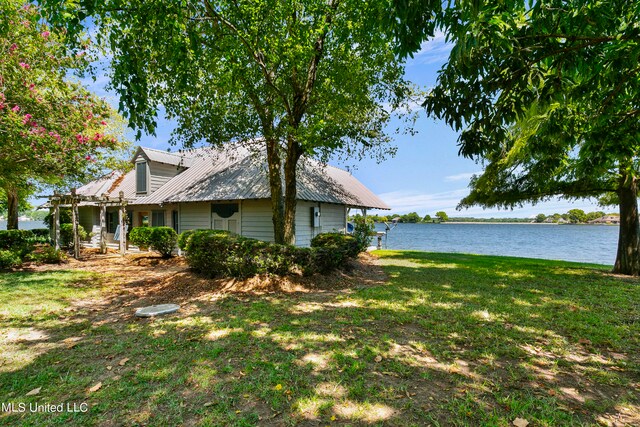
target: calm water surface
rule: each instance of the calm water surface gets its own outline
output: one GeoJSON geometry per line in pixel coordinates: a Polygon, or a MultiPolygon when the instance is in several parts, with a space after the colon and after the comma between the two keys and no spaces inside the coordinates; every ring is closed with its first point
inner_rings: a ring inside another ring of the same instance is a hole
{"type": "MultiPolygon", "coordinates": [[[[435,252],[451,252],[540,258],[613,265],[615,258],[619,228],[615,226],[581,225],[500,224],[400,224],[387,235],[387,249],[398,249],[421,250],[435,252]]],[[[41,221],[22,221],[18,224],[21,229],[45,228],[41,221]]],[[[6,221],[0,221],[0,229],[6,229],[6,221]]],[[[383,230],[385,225],[377,224],[375,229],[383,230]]]]}
{"type": "MultiPolygon", "coordinates": [[[[43,222],[44,221],[19,221],[18,225],[19,229],[23,229],[27,230],[36,229],[46,228],[46,227],[43,222]]],[[[6,220],[0,220],[0,230],[6,230],[7,228],[7,224],[6,220]]]]}
{"type": "MultiPolygon", "coordinates": [[[[387,249],[400,249],[421,250],[435,252],[452,252],[539,258],[614,265],[619,227],[603,225],[554,225],[532,224],[445,224],[400,224],[387,235],[387,249]]],[[[376,230],[384,231],[384,225],[376,224],[376,230]]]]}

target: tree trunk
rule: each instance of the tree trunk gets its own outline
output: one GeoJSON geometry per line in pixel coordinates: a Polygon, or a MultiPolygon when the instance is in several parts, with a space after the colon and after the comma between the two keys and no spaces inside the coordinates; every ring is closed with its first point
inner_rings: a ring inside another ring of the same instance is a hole
{"type": "Polygon", "coordinates": [[[297,143],[290,137],[287,150],[287,156],[285,162],[285,185],[284,208],[284,244],[295,244],[295,221],[297,194],[297,173],[297,166],[300,156],[297,143]]]}
{"type": "Polygon", "coordinates": [[[616,260],[614,266],[613,272],[618,274],[631,275],[636,276],[640,275],[640,222],[638,214],[637,189],[637,183],[635,178],[626,176],[618,191],[620,205],[620,222],[618,246],[616,260]]]}
{"type": "Polygon", "coordinates": [[[10,187],[5,189],[7,197],[8,206],[7,229],[9,230],[14,229],[18,229],[19,205],[19,201],[18,192],[15,187],[10,187]]]}
{"type": "Polygon", "coordinates": [[[281,166],[280,155],[278,151],[278,144],[276,140],[267,140],[267,155],[269,174],[269,181],[271,197],[272,214],[272,218],[274,230],[274,242],[280,244],[285,244],[284,211],[284,202],[282,181],[281,172],[281,166]]]}

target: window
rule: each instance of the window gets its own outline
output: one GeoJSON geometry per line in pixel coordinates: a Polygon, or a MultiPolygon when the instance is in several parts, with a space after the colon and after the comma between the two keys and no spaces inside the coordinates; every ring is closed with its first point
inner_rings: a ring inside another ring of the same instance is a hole
{"type": "Polygon", "coordinates": [[[147,193],[147,162],[137,162],[136,165],[136,193],[147,193]]]}
{"type": "Polygon", "coordinates": [[[151,225],[154,227],[163,226],[165,225],[165,211],[152,211],[152,221],[151,225]]]}
{"type": "Polygon", "coordinates": [[[119,224],[119,214],[116,210],[111,212],[107,212],[106,215],[106,220],[107,232],[110,233],[115,233],[116,228],[119,224]]]}
{"type": "Polygon", "coordinates": [[[172,213],[172,226],[176,233],[179,233],[179,219],[178,212],[177,210],[173,210],[172,213]]]}
{"type": "Polygon", "coordinates": [[[238,203],[227,203],[223,204],[219,203],[213,203],[212,206],[212,212],[216,214],[221,218],[225,218],[225,219],[230,217],[234,214],[239,211],[239,207],[238,203]]]}

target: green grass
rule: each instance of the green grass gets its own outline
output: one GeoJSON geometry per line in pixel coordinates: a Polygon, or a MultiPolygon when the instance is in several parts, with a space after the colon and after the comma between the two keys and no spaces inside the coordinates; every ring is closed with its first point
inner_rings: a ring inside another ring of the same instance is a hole
{"type": "MultiPolygon", "coordinates": [[[[640,289],[638,280],[612,277],[602,266],[513,258],[416,252],[379,251],[389,283],[345,291],[287,295],[230,295],[216,301],[191,300],[182,314],[147,321],[127,317],[106,320],[85,309],[67,311],[73,298],[88,299],[103,292],[93,276],[72,272],[0,275],[0,402],[88,402],[89,412],[72,414],[0,414],[0,425],[245,425],[348,424],[509,426],[518,417],[527,419],[532,426],[591,425],[621,417],[630,424],[640,423],[640,289]],[[8,330],[29,332],[38,339],[8,342],[8,330]],[[39,396],[25,397],[27,391],[42,386],[39,396]],[[100,381],[103,387],[91,394],[88,389],[100,381]]],[[[107,314],[124,309],[116,302],[105,309],[107,314]]]]}

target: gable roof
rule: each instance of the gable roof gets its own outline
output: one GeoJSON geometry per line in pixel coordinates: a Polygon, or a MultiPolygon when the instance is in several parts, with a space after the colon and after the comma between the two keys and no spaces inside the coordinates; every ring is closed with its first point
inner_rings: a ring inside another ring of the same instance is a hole
{"type": "MultiPolygon", "coordinates": [[[[228,144],[221,148],[202,148],[183,152],[178,155],[140,147],[133,159],[141,152],[150,160],[165,163],[169,161],[180,161],[180,163],[169,163],[188,167],[168,181],[153,193],[143,196],[137,195],[135,189],[135,171],[129,172],[117,182],[111,182],[110,195],[117,196],[121,190],[131,205],[157,205],[169,203],[261,199],[270,199],[270,189],[268,180],[266,155],[262,152],[253,152],[240,145],[228,144]]],[[[347,171],[302,157],[298,166],[297,189],[297,199],[302,200],[341,204],[358,208],[390,209],[391,208],[347,171]]],[[[98,187],[95,181],[86,185],[88,190],[98,187]]]]}
{"type": "Polygon", "coordinates": [[[134,160],[140,153],[149,160],[152,161],[165,164],[188,167],[191,166],[191,161],[194,150],[189,150],[176,153],[172,152],[154,149],[140,146],[136,151],[133,157],[134,160]]]}

